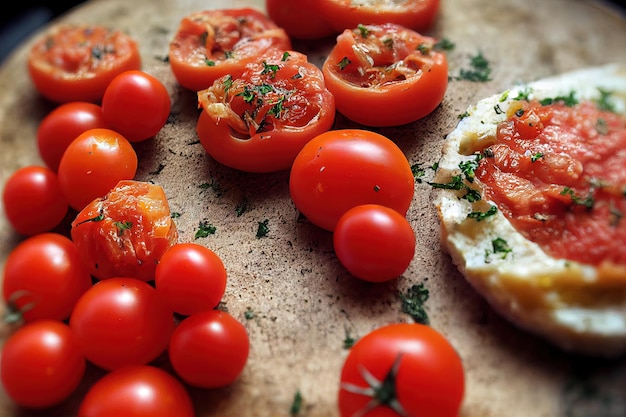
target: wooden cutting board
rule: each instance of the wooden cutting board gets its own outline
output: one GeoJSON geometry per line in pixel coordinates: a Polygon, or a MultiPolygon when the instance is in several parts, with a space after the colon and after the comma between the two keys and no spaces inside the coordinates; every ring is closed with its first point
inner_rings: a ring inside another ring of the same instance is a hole
{"type": "MultiPolygon", "coordinates": [[[[256,6],[263,9],[262,0],[179,0],[93,0],[64,15],[59,21],[104,24],[126,31],[139,41],[145,70],[163,80],[173,98],[172,119],[154,139],[137,145],[140,161],[138,179],[154,181],[164,187],[173,211],[183,214],[177,220],[181,241],[193,241],[198,222],[207,220],[218,228],[215,234],[197,241],[218,252],[227,267],[230,278],[223,305],[246,325],[252,342],[249,363],[238,381],[224,390],[192,390],[199,417],[288,416],[295,393],[300,391],[304,402],[298,415],[312,417],[337,417],[336,400],[341,366],[347,353],[342,344],[347,335],[357,338],[382,325],[411,319],[401,311],[399,293],[420,282],[431,292],[425,306],[433,326],[447,336],[459,352],[465,364],[467,389],[461,417],[621,417],[626,415],[626,362],[623,358],[609,361],[571,356],[518,329],[496,315],[463,279],[439,246],[439,232],[430,186],[417,182],[414,201],[407,215],[419,239],[414,260],[404,275],[390,283],[374,285],[358,281],[344,271],[333,254],[331,235],[301,220],[288,195],[288,173],[246,174],[222,167],[209,158],[198,143],[194,130],[197,113],[195,94],[179,88],[166,61],[168,44],[184,15],[206,8],[256,6]],[[237,218],[232,209],[245,197],[248,201],[248,212],[237,218]],[[257,239],[258,222],[268,220],[269,235],[257,239]],[[221,192],[200,189],[201,184],[214,181],[221,185],[221,192]],[[253,320],[243,317],[247,309],[255,313],[253,320]]],[[[427,34],[452,41],[456,48],[448,53],[451,77],[468,66],[471,58],[481,52],[492,68],[492,81],[478,83],[451,79],[443,104],[429,117],[407,126],[377,130],[395,140],[406,153],[410,162],[428,167],[437,161],[445,138],[469,104],[517,83],[583,67],[613,62],[626,62],[626,19],[600,4],[579,0],[455,0],[444,0],[437,25],[427,34]]],[[[0,67],[0,180],[2,185],[14,170],[27,164],[41,164],[36,147],[36,132],[39,121],[52,107],[37,96],[25,71],[30,38],[0,67]]],[[[85,389],[103,373],[91,368],[82,387],[67,403],[43,414],[15,408],[2,392],[0,396],[0,416],[73,416],[85,389]]],[[[0,217],[0,264],[3,268],[6,256],[20,239],[0,217]]],[[[295,48],[308,53],[311,61],[321,64],[333,41],[295,43],[295,48]]],[[[338,115],[335,128],[355,126],[338,115]]],[[[2,326],[0,336],[4,340],[11,330],[2,326]]]]}

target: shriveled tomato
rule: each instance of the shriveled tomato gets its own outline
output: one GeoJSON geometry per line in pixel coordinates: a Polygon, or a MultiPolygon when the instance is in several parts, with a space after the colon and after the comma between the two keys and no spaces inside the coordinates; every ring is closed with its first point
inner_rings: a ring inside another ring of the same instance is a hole
{"type": "Polygon", "coordinates": [[[95,278],[102,279],[124,276],[136,278],[145,281],[154,280],[157,264],[165,252],[177,242],[178,234],[176,226],[172,219],[166,195],[161,186],[147,182],[129,180],[119,182],[108,194],[93,201],[80,212],[72,222],[71,236],[83,261],[95,278]]]}
{"type": "Polygon", "coordinates": [[[59,165],[58,177],[61,188],[69,204],[74,210],[79,211],[95,199],[103,197],[121,180],[134,179],[138,164],[138,157],[132,145],[124,136],[117,132],[109,129],[100,128],[85,131],[72,141],[65,151],[59,165]]]}
{"type": "Polygon", "coordinates": [[[172,311],[152,286],[145,282],[132,278],[120,277],[97,282],[79,298],[70,317],[69,324],[76,337],[79,347],[87,359],[97,366],[107,370],[111,370],[131,365],[144,365],[154,360],[166,350],[175,324],[172,311]]]}
{"type": "Polygon", "coordinates": [[[426,31],[433,26],[439,13],[440,5],[440,0],[362,0],[358,1],[350,0],[318,0],[320,12],[336,31],[340,31],[353,28],[360,24],[372,24],[395,23],[419,31],[426,31]]]}
{"type": "Polygon", "coordinates": [[[124,71],[115,77],[106,88],[102,101],[102,111],[104,119],[110,128],[120,133],[131,142],[139,142],[155,136],[165,124],[170,113],[171,101],[168,90],[157,78],[143,71],[138,70],[124,71]]]}
{"type": "Polygon", "coordinates": [[[129,366],[108,373],[96,382],[89,390],[80,404],[77,415],[87,417],[191,417],[195,416],[193,404],[190,395],[178,379],[164,370],[153,366],[129,366]]]}
{"type": "Polygon", "coordinates": [[[183,18],[176,33],[169,46],[169,60],[172,71],[179,84],[188,89],[198,91],[210,87],[216,79],[229,74],[236,78],[244,69],[246,64],[272,47],[286,50],[291,49],[291,42],[287,33],[256,8],[213,9],[195,12],[183,18]]]}
{"type": "Polygon", "coordinates": [[[46,167],[33,165],[20,168],[11,174],[6,183],[2,194],[5,214],[12,227],[19,233],[23,235],[31,235],[52,230],[62,222],[68,212],[69,206],[66,198],[62,190],[56,173],[46,167]]]}
{"type": "Polygon", "coordinates": [[[172,336],[168,351],[170,360],[175,371],[187,384],[202,388],[214,388],[226,386],[234,382],[239,376],[245,367],[248,358],[250,345],[246,329],[240,322],[227,312],[218,310],[212,310],[194,314],[184,319],[177,327],[172,336]]]}
{"type": "Polygon", "coordinates": [[[248,64],[246,71],[239,77],[226,76],[219,79],[208,89],[198,92],[199,102],[203,109],[196,128],[200,141],[209,155],[226,166],[248,172],[267,172],[284,170],[290,167],[296,155],[307,142],[317,135],[330,129],[335,117],[334,97],[325,87],[322,72],[313,64],[308,62],[306,55],[293,51],[274,50],[267,54],[259,56],[256,61],[248,64]]]}
{"type": "Polygon", "coordinates": [[[332,35],[337,32],[322,15],[319,8],[319,0],[266,0],[265,4],[268,15],[276,24],[285,30],[290,37],[305,40],[310,40],[321,39],[332,35]]]}
{"type": "Polygon", "coordinates": [[[368,126],[392,126],[406,124],[420,119],[434,111],[444,98],[448,83],[448,67],[446,54],[435,49],[436,39],[422,35],[414,31],[398,25],[386,23],[378,25],[360,25],[352,29],[347,29],[337,37],[337,41],[322,66],[326,84],[335,97],[337,110],[352,121],[368,126]]]}
{"type": "Polygon", "coordinates": [[[405,215],[411,203],[414,193],[414,179],[409,162],[403,152],[392,140],[378,133],[361,129],[341,129],[328,131],[319,135],[305,145],[295,159],[290,173],[289,184],[291,197],[297,209],[312,223],[329,231],[333,231],[340,217],[348,210],[357,205],[372,203],[387,206],[405,215]]]}
{"type": "Polygon", "coordinates": [[[343,365],[340,378],[341,382],[338,398],[339,411],[342,417],[352,417],[356,416],[371,417],[416,416],[439,417],[457,416],[464,396],[465,383],[463,363],[455,349],[443,335],[430,326],[414,323],[396,323],[377,328],[357,341],[351,349],[343,365]]]}
{"type": "Polygon", "coordinates": [[[92,284],[91,276],[82,263],[75,246],[71,240],[63,235],[56,233],[42,233],[30,237],[22,241],[11,251],[6,259],[3,282],[3,297],[9,309],[20,318],[27,322],[33,321],[37,319],[49,319],[62,321],[68,318],[77,300],[92,284]]]}
{"type": "Polygon", "coordinates": [[[54,102],[61,103],[76,101],[99,102],[107,86],[116,75],[126,70],[141,69],[141,59],[137,42],[126,33],[97,25],[55,25],[32,45],[28,59],[28,69],[32,82],[41,95],[54,102]]]}
{"type": "Polygon", "coordinates": [[[341,216],[334,231],[333,238],[334,249],[338,259],[346,268],[349,272],[358,278],[372,282],[381,282],[390,280],[398,277],[407,269],[414,256],[416,241],[414,231],[406,218],[395,210],[385,206],[374,204],[366,204],[353,207],[341,216]]]}
{"type": "Polygon", "coordinates": [[[227,280],[227,271],[221,259],[213,250],[195,243],[179,243],[169,248],[162,256],[156,268],[155,277],[155,286],[157,290],[176,313],[187,316],[199,312],[213,309],[219,304],[225,292],[227,280]]]}
{"type": "Polygon", "coordinates": [[[78,347],[75,337],[71,330],[65,323],[54,320],[39,320],[25,325],[9,336],[3,346],[0,361],[0,374],[3,387],[10,399],[22,406],[30,408],[44,408],[59,404],[68,398],[80,384],[86,368],[86,361],[78,347]]]}
{"type": "Polygon", "coordinates": [[[60,105],[54,109],[44,117],[39,125],[37,133],[37,142],[39,153],[46,165],[52,170],[57,172],[60,161],[65,150],[74,139],[87,130],[97,128],[106,128],[107,126],[102,113],[102,109],[98,104],[86,102],[69,102],[60,105]]]}

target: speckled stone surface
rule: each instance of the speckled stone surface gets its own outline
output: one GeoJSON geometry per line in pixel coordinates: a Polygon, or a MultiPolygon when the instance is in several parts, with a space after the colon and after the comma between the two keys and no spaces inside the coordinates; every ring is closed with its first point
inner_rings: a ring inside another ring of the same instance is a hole
{"type": "MultiPolygon", "coordinates": [[[[156,138],[136,145],[140,160],[137,178],[163,185],[173,211],[182,214],[176,219],[181,241],[193,241],[199,222],[207,221],[216,226],[216,234],[197,240],[220,254],[228,270],[228,286],[222,303],[249,331],[251,346],[249,362],[239,380],[224,390],[192,390],[198,417],[287,416],[297,390],[303,397],[302,417],[337,417],[336,400],[341,366],[347,353],[342,344],[347,335],[358,337],[387,323],[412,320],[400,310],[400,293],[417,283],[424,283],[431,295],[425,306],[433,326],[449,338],[463,359],[466,372],[466,392],[461,417],[614,417],[626,415],[626,362],[622,359],[606,361],[571,356],[518,329],[495,314],[459,274],[439,245],[439,229],[430,186],[420,181],[415,185],[415,198],[407,215],[418,238],[414,260],[402,278],[381,285],[366,284],[350,276],[339,264],[332,250],[332,236],[303,220],[289,198],[288,173],[247,174],[220,166],[204,153],[194,131],[198,113],[195,94],[179,88],[166,61],[167,47],[183,15],[206,8],[253,6],[263,8],[262,0],[235,1],[93,0],[63,16],[61,21],[105,24],[128,32],[140,42],[144,69],[164,82],[173,98],[172,117],[156,138]],[[267,220],[269,234],[259,239],[256,235],[258,222],[267,220]],[[238,217],[234,208],[245,199],[248,211],[238,217]],[[199,187],[209,181],[220,185],[219,191],[199,187]],[[243,317],[248,308],[256,314],[252,320],[243,317]]],[[[518,82],[528,81],[581,67],[626,61],[626,20],[596,3],[579,0],[526,1],[444,0],[437,25],[427,34],[452,41],[456,48],[448,53],[451,78],[443,103],[432,115],[411,125],[376,130],[397,141],[411,163],[418,163],[428,169],[438,158],[445,139],[469,104],[518,82]],[[491,63],[492,81],[477,83],[453,78],[479,52],[491,63]]],[[[27,164],[41,164],[36,147],[36,132],[39,121],[53,107],[39,98],[28,79],[25,59],[32,37],[0,67],[0,184],[16,169],[27,164]]],[[[90,368],[83,385],[67,403],[43,414],[15,408],[2,392],[0,396],[0,416],[74,416],[82,394],[103,372],[90,368]]],[[[4,217],[0,217],[0,267],[20,238],[11,230],[4,217]]],[[[320,65],[332,44],[332,40],[294,44],[295,48],[309,54],[310,60],[320,65]]],[[[338,115],[335,128],[355,126],[338,115]]],[[[4,342],[11,329],[1,327],[0,336],[4,342]]]]}

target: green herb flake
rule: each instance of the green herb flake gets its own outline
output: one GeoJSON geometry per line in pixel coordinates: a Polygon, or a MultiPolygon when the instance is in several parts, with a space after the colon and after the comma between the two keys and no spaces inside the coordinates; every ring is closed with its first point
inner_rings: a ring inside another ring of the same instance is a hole
{"type": "Polygon", "coordinates": [[[231,75],[227,75],[223,80],[223,84],[224,92],[227,93],[228,91],[232,86],[233,82],[232,76],[231,75]]]}
{"type": "Polygon", "coordinates": [[[124,231],[128,230],[132,227],[133,223],[129,221],[116,221],[112,224],[118,229],[118,236],[122,236],[124,232],[124,231]]]}
{"type": "Polygon", "coordinates": [[[475,170],[478,168],[481,155],[477,153],[476,159],[472,160],[464,161],[458,164],[461,171],[464,175],[467,181],[471,183],[475,180],[475,170]]]}
{"type": "Polygon", "coordinates": [[[465,185],[463,181],[462,175],[454,175],[449,182],[445,183],[439,183],[429,182],[428,184],[432,186],[433,188],[442,189],[455,190],[459,190],[464,189],[465,185]]]}
{"type": "Polygon", "coordinates": [[[235,208],[235,212],[237,217],[238,217],[242,216],[247,210],[248,208],[248,200],[245,198],[243,198],[235,208]]]}
{"type": "Polygon", "coordinates": [[[473,202],[471,203],[478,201],[482,199],[482,197],[479,191],[468,187],[466,189],[467,191],[465,195],[461,198],[466,200],[469,202],[473,202]]]}
{"type": "Polygon", "coordinates": [[[416,50],[420,52],[423,55],[429,55],[432,49],[432,48],[429,44],[425,43],[420,43],[416,48],[416,50]]]}
{"type": "Polygon", "coordinates": [[[281,114],[284,110],[284,104],[286,97],[282,94],[276,101],[276,102],[272,104],[272,107],[268,110],[267,115],[279,118],[281,114]]]}
{"type": "Polygon", "coordinates": [[[346,328],[346,335],[343,341],[343,348],[345,349],[349,349],[353,347],[356,342],[357,339],[351,336],[348,330],[346,328]]]}
{"type": "Polygon", "coordinates": [[[516,97],[514,97],[514,100],[519,101],[529,101],[532,90],[528,87],[527,87],[522,90],[518,91],[518,93],[516,97]]]}
{"type": "Polygon", "coordinates": [[[348,57],[345,57],[337,64],[340,70],[342,70],[346,68],[351,62],[349,58],[348,60],[348,57]]]}
{"type": "Polygon", "coordinates": [[[246,311],[244,312],[244,316],[246,320],[250,320],[255,318],[256,316],[256,315],[252,309],[250,308],[252,307],[247,307],[246,311]]]}
{"type": "Polygon", "coordinates": [[[423,283],[413,285],[407,289],[406,293],[401,293],[399,294],[401,301],[401,310],[402,312],[410,315],[416,323],[428,325],[429,323],[429,319],[426,311],[424,307],[425,302],[429,299],[429,292],[423,283]]]}
{"type": "Polygon", "coordinates": [[[547,98],[540,100],[540,104],[545,106],[557,103],[561,103],[568,107],[572,107],[578,104],[579,102],[575,95],[575,91],[570,91],[569,95],[562,95],[551,98],[547,98]]]}
{"type": "Polygon", "coordinates": [[[448,39],[446,38],[442,38],[441,40],[437,41],[433,47],[435,49],[439,51],[450,51],[454,50],[455,46],[455,44],[448,39]]]}
{"type": "Polygon", "coordinates": [[[303,398],[301,393],[298,389],[294,395],[294,396],[289,412],[291,416],[295,416],[299,414],[302,408],[303,402],[303,398]]]}
{"type": "Polygon", "coordinates": [[[365,38],[366,38],[369,36],[370,32],[368,28],[364,25],[362,24],[358,24],[357,29],[362,37],[365,38]]]}
{"type": "Polygon", "coordinates": [[[594,204],[594,200],[592,195],[590,192],[587,197],[583,198],[577,195],[574,190],[569,187],[565,187],[560,193],[560,195],[569,195],[572,201],[576,205],[582,205],[588,209],[592,209],[594,204]]]}
{"type": "Polygon", "coordinates": [[[172,212],[170,217],[173,219],[176,219],[181,217],[181,213],[177,212],[172,212]]]}
{"type": "Polygon", "coordinates": [[[198,229],[195,234],[195,239],[204,238],[208,237],[209,235],[213,235],[216,231],[216,227],[211,224],[207,221],[201,221],[200,223],[199,221],[198,229]]]}
{"type": "Polygon", "coordinates": [[[385,38],[383,41],[383,45],[389,50],[393,50],[394,44],[394,42],[393,38],[389,37],[390,38],[385,38]]]}
{"type": "Polygon", "coordinates": [[[290,53],[287,51],[285,51],[282,56],[281,59],[282,63],[283,62],[287,61],[290,56],[290,53]]]}
{"type": "Polygon", "coordinates": [[[411,169],[413,176],[416,180],[417,183],[422,183],[422,179],[425,175],[426,174],[426,170],[419,164],[413,164],[412,166],[411,164],[411,169]]]}
{"type": "Polygon", "coordinates": [[[85,223],[92,222],[98,222],[103,221],[105,217],[103,213],[101,211],[98,216],[87,219],[80,222],[75,225],[78,226],[79,226],[85,223]]]}
{"type": "Polygon", "coordinates": [[[216,65],[215,61],[207,59],[205,59],[205,64],[210,67],[212,67],[216,65]]]}
{"type": "Polygon", "coordinates": [[[545,155],[541,152],[537,152],[531,156],[531,162],[535,162],[544,156],[545,155]]]}
{"type": "Polygon", "coordinates": [[[505,239],[499,237],[493,240],[492,241],[492,245],[493,253],[502,255],[502,259],[506,258],[508,254],[512,252],[512,250],[505,239]]]}
{"type": "Polygon", "coordinates": [[[276,73],[280,68],[278,65],[274,64],[269,64],[265,61],[263,61],[263,70],[261,71],[261,75],[270,75],[270,78],[274,78],[276,74],[276,73]]]}
{"type": "Polygon", "coordinates": [[[269,228],[268,225],[269,221],[270,220],[266,219],[258,222],[258,226],[256,234],[256,237],[259,238],[265,237],[269,232],[269,228]]]}
{"type": "Polygon", "coordinates": [[[457,117],[460,121],[461,120],[465,118],[470,116],[469,112],[467,111],[463,113],[458,115],[457,117]]]}
{"type": "Polygon", "coordinates": [[[491,80],[491,67],[489,62],[484,56],[481,51],[474,56],[470,58],[470,69],[461,69],[459,73],[459,79],[465,80],[473,82],[485,82],[491,80]]]}
{"type": "Polygon", "coordinates": [[[474,211],[470,212],[467,216],[467,218],[471,218],[479,222],[484,220],[496,214],[498,210],[497,207],[492,205],[488,210],[483,212],[481,211],[474,211]]]}
{"type": "Polygon", "coordinates": [[[596,101],[597,106],[600,110],[612,112],[616,112],[615,106],[611,99],[613,92],[600,88],[599,89],[600,97],[596,101]]]}
{"type": "Polygon", "coordinates": [[[234,52],[232,51],[225,51],[224,54],[226,59],[230,59],[234,58],[234,52]]]}

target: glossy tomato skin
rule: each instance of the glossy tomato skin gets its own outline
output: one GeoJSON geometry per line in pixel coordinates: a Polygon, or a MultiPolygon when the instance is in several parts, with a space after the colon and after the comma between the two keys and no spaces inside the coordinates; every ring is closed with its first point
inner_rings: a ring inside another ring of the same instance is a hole
{"type": "Polygon", "coordinates": [[[30,237],[19,243],[9,254],[4,267],[3,290],[3,297],[8,306],[20,313],[21,317],[25,322],[29,322],[40,319],[48,319],[62,321],[68,319],[77,300],[92,284],[91,276],[83,265],[76,249],[72,241],[63,235],[56,233],[42,233],[30,237]]]}
{"type": "Polygon", "coordinates": [[[78,416],[85,417],[191,417],[195,416],[192,400],[185,387],[174,376],[162,369],[152,366],[129,366],[111,372],[105,375],[91,387],[81,402],[78,411],[78,416]]]}
{"type": "Polygon", "coordinates": [[[27,236],[50,231],[59,226],[68,213],[69,207],[66,197],[62,190],[56,173],[47,167],[33,165],[20,168],[11,174],[4,186],[2,197],[6,217],[14,230],[23,235],[27,236]]]}
{"type": "Polygon", "coordinates": [[[172,311],[152,286],[145,282],[132,278],[120,277],[97,282],[79,298],[70,317],[69,325],[76,336],[77,343],[87,360],[104,370],[112,370],[131,365],[144,365],[154,360],[165,351],[175,325],[172,311]]]}
{"type": "Polygon", "coordinates": [[[157,78],[143,71],[137,70],[123,72],[115,77],[106,88],[102,101],[102,111],[104,119],[110,128],[120,133],[131,142],[139,142],[155,136],[165,124],[170,113],[171,101],[168,90],[157,78]]]}
{"type": "Polygon", "coordinates": [[[40,409],[49,407],[59,404],[67,399],[79,386],[86,369],[86,361],[78,347],[71,329],[65,323],[55,320],[39,320],[22,326],[14,333],[10,335],[3,346],[0,361],[0,372],[3,388],[11,400],[24,407],[40,409]]]}
{"type": "Polygon", "coordinates": [[[296,2],[292,0],[266,0],[265,4],[268,15],[278,26],[284,29],[291,38],[306,40],[314,40],[329,37],[337,32],[321,14],[319,7],[319,0],[299,0],[296,2]]]}
{"type": "Polygon", "coordinates": [[[107,194],[120,180],[129,180],[134,178],[137,170],[138,162],[138,157],[131,143],[121,134],[110,129],[99,128],[85,131],[72,141],[64,153],[59,165],[58,176],[61,188],[70,206],[77,211],[81,210],[96,198],[100,198],[107,194]]]}
{"type": "Polygon", "coordinates": [[[199,102],[203,109],[197,124],[196,130],[201,143],[209,155],[220,163],[235,169],[250,172],[269,172],[287,170],[304,144],[317,135],[330,129],[334,121],[335,113],[334,97],[326,88],[321,70],[307,60],[306,55],[297,52],[274,49],[271,53],[259,56],[255,61],[248,64],[244,73],[237,77],[227,76],[219,79],[208,89],[198,92],[199,102]]]}
{"type": "Polygon", "coordinates": [[[414,196],[414,179],[409,162],[400,148],[387,137],[371,131],[360,129],[339,129],[322,133],[306,144],[295,159],[290,172],[289,184],[291,197],[297,209],[312,223],[329,231],[334,231],[339,218],[349,209],[358,205],[371,203],[383,205],[394,209],[405,216],[414,196]]]}
{"type": "Polygon", "coordinates": [[[141,58],[137,42],[127,34],[98,25],[55,25],[35,42],[31,48],[28,58],[28,71],[33,84],[42,96],[53,102],[62,103],[75,101],[100,102],[107,86],[116,75],[127,70],[141,69],[141,58]]]}
{"type": "Polygon", "coordinates": [[[202,388],[216,388],[226,386],[234,382],[239,376],[245,367],[248,358],[250,347],[249,337],[245,328],[239,321],[227,312],[218,310],[212,310],[194,314],[185,318],[177,327],[172,336],[168,351],[170,360],[174,369],[180,378],[190,385],[202,388]]]}
{"type": "Polygon", "coordinates": [[[344,30],[338,37],[335,45],[323,64],[322,69],[327,87],[335,97],[337,110],[349,119],[365,126],[396,126],[410,123],[423,118],[434,111],[444,99],[448,84],[448,65],[445,53],[435,50],[435,38],[425,36],[401,26],[387,23],[378,25],[362,25],[357,28],[344,30]]]}
{"type": "Polygon", "coordinates": [[[102,113],[102,109],[100,105],[94,103],[84,102],[70,102],[59,105],[44,117],[38,127],[37,134],[37,143],[40,156],[48,167],[55,172],[58,172],[58,167],[64,151],[74,139],[87,130],[97,128],[106,128],[107,126],[102,113]]]}
{"type": "Polygon", "coordinates": [[[406,414],[398,413],[388,405],[380,405],[361,415],[365,417],[409,415],[414,416],[443,417],[457,416],[464,396],[465,385],[463,363],[456,350],[444,336],[430,326],[414,323],[396,323],[377,328],[358,340],[351,349],[343,365],[340,378],[341,382],[338,398],[339,411],[342,417],[351,417],[363,411],[372,400],[371,396],[356,392],[355,387],[366,388],[370,386],[363,376],[367,371],[380,381],[391,373],[395,362],[400,360],[394,376],[395,384],[395,397],[406,414]]]}
{"type": "Polygon", "coordinates": [[[155,287],[165,300],[176,313],[186,316],[199,312],[214,309],[220,302],[225,292],[227,281],[227,271],[221,259],[213,250],[195,243],[179,243],[169,248],[162,256],[156,268],[155,275],[155,287]]]}
{"type": "Polygon", "coordinates": [[[366,204],[353,207],[347,211],[340,217],[333,234],[333,243],[335,252],[342,265],[357,278],[372,282],[383,282],[399,277],[407,269],[413,258],[416,244],[416,240],[414,232],[406,217],[391,208],[375,204],[366,204]]]}
{"type": "Polygon", "coordinates": [[[198,11],[184,17],[181,21],[176,33],[169,46],[169,61],[173,74],[181,86],[193,91],[199,91],[210,87],[216,79],[229,74],[236,78],[244,69],[246,64],[272,48],[287,50],[291,49],[291,41],[287,33],[260,11],[253,8],[245,7],[224,9],[198,11]]]}
{"type": "Polygon", "coordinates": [[[166,251],[178,241],[178,230],[172,218],[165,192],[161,186],[147,182],[130,180],[121,181],[105,196],[94,200],[78,213],[71,225],[71,237],[83,262],[94,277],[101,280],[121,276],[130,277],[146,281],[154,280],[158,262],[166,251]]]}

